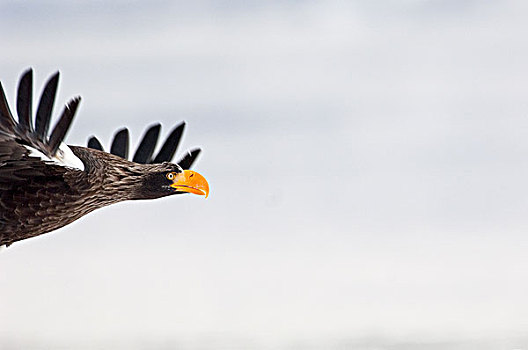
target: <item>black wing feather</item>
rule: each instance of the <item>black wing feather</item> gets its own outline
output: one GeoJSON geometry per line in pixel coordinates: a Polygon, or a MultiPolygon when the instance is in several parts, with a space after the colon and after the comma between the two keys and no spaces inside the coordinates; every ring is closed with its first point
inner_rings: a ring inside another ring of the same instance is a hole
{"type": "Polygon", "coordinates": [[[145,164],[150,162],[153,153],[157,143],[161,126],[160,124],[155,124],[148,129],[138,147],[134,155],[133,160],[135,162],[145,164]]]}
{"type": "Polygon", "coordinates": [[[31,124],[32,104],[32,93],[33,77],[33,73],[32,69],[28,69],[23,75],[19,83],[16,103],[17,111],[19,119],[19,127],[21,132],[31,132],[32,130],[31,124]]]}
{"type": "Polygon", "coordinates": [[[185,123],[183,122],[173,129],[167,138],[158,154],[150,163],[161,163],[167,161],[171,161],[176,151],[181,140],[182,135],[185,128],[185,123]]]}
{"type": "Polygon", "coordinates": [[[198,148],[190,151],[178,162],[177,163],[183,170],[187,170],[191,168],[193,164],[196,160],[201,151],[202,150],[198,148]]]}
{"type": "Polygon", "coordinates": [[[103,147],[99,140],[94,136],[93,136],[89,139],[87,147],[93,149],[99,150],[100,151],[104,151],[103,147]]]}
{"type": "Polygon", "coordinates": [[[48,133],[51,117],[55,99],[58,86],[59,76],[59,71],[50,78],[46,84],[42,94],[40,100],[37,111],[35,121],[35,134],[39,140],[44,141],[44,139],[48,133]]]}
{"type": "Polygon", "coordinates": [[[10,134],[14,133],[16,125],[16,123],[11,113],[4,91],[2,84],[0,82],[0,131],[10,134]]]}
{"type": "Polygon", "coordinates": [[[123,128],[116,133],[113,140],[111,147],[110,153],[126,159],[128,158],[129,142],[129,132],[127,128],[123,128]]]}
{"type": "Polygon", "coordinates": [[[81,100],[80,96],[71,100],[66,106],[59,120],[53,130],[50,136],[49,143],[50,150],[51,154],[55,154],[66,134],[70,126],[79,104],[81,100]]]}

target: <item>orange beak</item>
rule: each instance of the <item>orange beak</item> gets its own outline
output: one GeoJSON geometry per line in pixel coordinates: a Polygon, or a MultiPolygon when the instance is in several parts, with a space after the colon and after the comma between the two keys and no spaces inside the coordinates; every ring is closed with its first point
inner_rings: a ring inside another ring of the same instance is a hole
{"type": "Polygon", "coordinates": [[[202,175],[197,172],[189,170],[185,170],[181,173],[177,173],[175,177],[172,184],[170,186],[178,191],[191,193],[199,195],[203,195],[207,198],[209,191],[209,186],[207,181],[202,175]]]}

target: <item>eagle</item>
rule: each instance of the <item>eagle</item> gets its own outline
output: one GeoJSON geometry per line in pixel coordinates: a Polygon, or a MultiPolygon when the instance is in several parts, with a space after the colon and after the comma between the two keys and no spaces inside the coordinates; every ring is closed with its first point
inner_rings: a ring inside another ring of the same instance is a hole
{"type": "Polygon", "coordinates": [[[91,137],[86,147],[67,145],[64,140],[81,101],[80,97],[74,97],[67,103],[53,129],[49,132],[51,118],[59,80],[59,72],[52,75],[46,83],[40,97],[34,118],[32,109],[33,99],[33,72],[30,68],[22,74],[18,86],[16,102],[17,121],[13,116],[0,82],[0,246],[6,245],[53,231],[68,224],[97,209],[116,203],[128,200],[154,199],[172,195],[190,193],[207,197],[209,193],[209,185],[205,178],[197,172],[189,170],[200,153],[199,147],[189,151],[177,162],[172,162],[186,124],[182,122],[172,130],[156,155],[154,155],[160,131],[160,124],[156,124],[147,129],[132,158],[128,158],[129,132],[125,127],[115,134],[109,152],[105,152],[101,143],[96,137],[91,137]]]}

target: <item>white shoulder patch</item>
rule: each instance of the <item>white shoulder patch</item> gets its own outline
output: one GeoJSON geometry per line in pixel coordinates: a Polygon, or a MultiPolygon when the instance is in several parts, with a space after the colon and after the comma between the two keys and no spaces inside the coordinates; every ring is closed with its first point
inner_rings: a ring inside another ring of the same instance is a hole
{"type": "Polygon", "coordinates": [[[72,168],[82,171],[85,169],[84,164],[71,150],[65,143],[61,143],[54,157],[50,158],[41,152],[32,147],[24,145],[24,147],[30,151],[29,156],[38,158],[45,162],[49,162],[60,166],[72,168]]]}

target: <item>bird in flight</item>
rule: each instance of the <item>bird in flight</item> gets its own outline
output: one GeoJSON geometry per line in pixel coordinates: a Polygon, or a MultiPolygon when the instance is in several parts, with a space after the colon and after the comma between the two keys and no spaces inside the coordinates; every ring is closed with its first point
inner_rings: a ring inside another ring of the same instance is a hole
{"type": "Polygon", "coordinates": [[[171,163],[186,124],[182,123],[173,129],[156,155],[154,153],[160,130],[160,124],[152,125],[144,135],[132,159],[128,160],[129,134],[126,128],[118,131],[115,135],[108,154],[96,137],[89,138],[88,147],[66,145],[63,141],[82,98],[76,97],[68,102],[53,129],[49,132],[50,122],[59,79],[59,73],[54,74],[45,85],[37,107],[35,117],[32,117],[33,87],[33,73],[30,68],[22,76],[19,82],[16,103],[18,122],[14,119],[8,104],[4,90],[0,82],[0,246],[43,234],[67,225],[96,209],[126,200],[154,199],[171,195],[187,193],[208,196],[209,186],[205,178],[197,172],[189,170],[199,154],[200,148],[190,151],[176,163],[171,163]]]}

